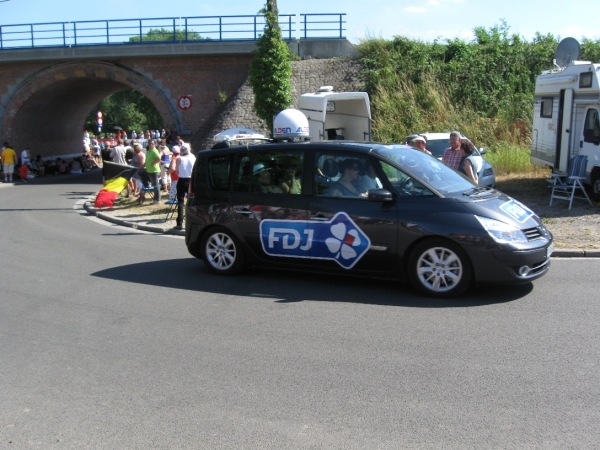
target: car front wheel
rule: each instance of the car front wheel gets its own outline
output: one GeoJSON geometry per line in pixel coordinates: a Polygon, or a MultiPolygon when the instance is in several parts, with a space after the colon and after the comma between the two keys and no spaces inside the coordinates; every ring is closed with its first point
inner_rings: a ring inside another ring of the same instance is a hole
{"type": "Polygon", "coordinates": [[[215,274],[224,275],[234,275],[240,273],[244,267],[244,257],[241,245],[237,239],[230,231],[220,228],[216,228],[207,232],[203,238],[202,245],[202,258],[208,269],[215,274]]]}
{"type": "Polygon", "coordinates": [[[455,243],[442,239],[429,239],[416,246],[410,256],[408,266],[410,281],[414,288],[424,295],[439,298],[446,298],[460,295],[470,286],[472,278],[472,272],[469,259],[463,250],[455,243]]]}

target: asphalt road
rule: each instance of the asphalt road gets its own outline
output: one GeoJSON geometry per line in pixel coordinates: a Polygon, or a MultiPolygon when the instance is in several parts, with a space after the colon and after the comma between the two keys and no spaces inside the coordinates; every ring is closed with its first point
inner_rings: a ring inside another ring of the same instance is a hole
{"type": "Polygon", "coordinates": [[[419,298],[410,288],[389,282],[257,270],[232,279],[212,276],[186,252],[182,238],[153,235],[100,222],[74,205],[99,188],[99,173],[46,181],[44,185],[0,186],[0,449],[160,449],[193,448],[267,449],[528,448],[598,448],[600,444],[600,359],[598,279],[600,259],[555,259],[548,275],[530,285],[515,287],[478,287],[459,300],[442,301],[419,298]]]}

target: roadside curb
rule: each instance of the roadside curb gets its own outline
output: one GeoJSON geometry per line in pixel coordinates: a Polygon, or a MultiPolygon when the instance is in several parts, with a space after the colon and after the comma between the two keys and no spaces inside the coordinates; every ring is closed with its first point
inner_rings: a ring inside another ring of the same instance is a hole
{"type": "Polygon", "coordinates": [[[577,257],[589,257],[600,258],[600,250],[596,249],[585,250],[583,249],[555,249],[551,256],[554,257],[562,257],[566,258],[577,257]]]}
{"type": "MultiPolygon", "coordinates": [[[[147,225],[142,225],[114,217],[108,214],[103,213],[86,201],[83,205],[85,210],[90,214],[95,216],[100,219],[119,225],[144,231],[160,234],[185,236],[185,230],[163,229],[165,228],[147,225]]],[[[555,258],[580,258],[585,257],[596,258],[600,258],[600,249],[555,249],[551,256],[555,258]]]]}
{"type": "Polygon", "coordinates": [[[140,230],[159,234],[174,235],[185,236],[185,230],[164,229],[160,227],[146,225],[142,225],[121,219],[112,216],[101,212],[96,208],[90,205],[89,201],[83,202],[83,205],[85,210],[90,214],[100,219],[119,225],[140,230]]]}

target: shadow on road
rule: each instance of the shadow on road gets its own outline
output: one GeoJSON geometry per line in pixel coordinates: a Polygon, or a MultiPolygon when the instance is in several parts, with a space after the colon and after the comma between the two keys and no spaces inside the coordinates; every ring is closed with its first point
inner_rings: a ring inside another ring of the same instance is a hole
{"type": "Polygon", "coordinates": [[[398,282],[329,275],[300,273],[285,271],[272,271],[252,270],[236,277],[224,277],[211,274],[205,268],[202,262],[189,258],[147,262],[110,268],[90,274],[101,278],[175,289],[181,289],[226,295],[271,298],[278,303],[288,303],[306,301],[321,301],[426,308],[471,307],[508,302],[519,299],[529,294],[534,287],[531,283],[518,286],[485,286],[473,288],[459,299],[439,300],[420,296],[411,288],[398,282]]]}

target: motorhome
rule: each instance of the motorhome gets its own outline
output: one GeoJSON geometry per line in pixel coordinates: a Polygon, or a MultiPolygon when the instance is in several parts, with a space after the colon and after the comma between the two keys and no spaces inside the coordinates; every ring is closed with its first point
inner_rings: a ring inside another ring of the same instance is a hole
{"type": "Polygon", "coordinates": [[[371,141],[371,115],[369,97],[366,92],[334,92],[332,86],[323,86],[314,93],[307,93],[300,96],[297,108],[308,118],[310,137],[311,141],[338,140],[371,141]]]}
{"type": "Polygon", "coordinates": [[[592,186],[595,199],[600,201],[600,64],[579,60],[579,45],[574,38],[565,38],[558,46],[555,62],[556,68],[542,73],[536,78],[531,154],[531,163],[544,167],[550,167],[559,172],[567,172],[570,158],[578,154],[588,156],[585,183],[592,186]]]}

